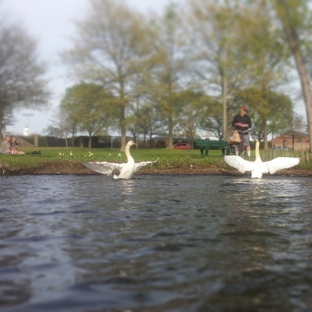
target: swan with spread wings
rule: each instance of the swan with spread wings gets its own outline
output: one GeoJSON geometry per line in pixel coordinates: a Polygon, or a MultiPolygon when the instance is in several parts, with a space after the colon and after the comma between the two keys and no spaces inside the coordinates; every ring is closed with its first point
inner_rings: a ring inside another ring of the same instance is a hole
{"type": "Polygon", "coordinates": [[[300,159],[295,157],[278,157],[266,162],[262,162],[259,152],[259,146],[260,144],[257,140],[255,151],[256,158],[254,162],[248,161],[244,159],[239,156],[228,156],[230,155],[224,157],[225,162],[232,167],[236,168],[239,172],[244,173],[247,171],[251,171],[251,178],[262,178],[263,173],[267,173],[274,174],[276,171],[292,167],[299,164],[300,159]]]}
{"type": "Polygon", "coordinates": [[[116,170],[120,171],[119,175],[114,174],[114,179],[131,179],[134,174],[139,170],[148,164],[152,164],[158,161],[158,159],[154,161],[145,161],[136,163],[130,153],[130,147],[136,144],[132,141],[128,141],[125,149],[125,153],[127,157],[127,163],[118,163],[104,162],[106,161],[100,162],[83,162],[84,166],[94,171],[107,175],[111,175],[115,169],[116,170]]]}

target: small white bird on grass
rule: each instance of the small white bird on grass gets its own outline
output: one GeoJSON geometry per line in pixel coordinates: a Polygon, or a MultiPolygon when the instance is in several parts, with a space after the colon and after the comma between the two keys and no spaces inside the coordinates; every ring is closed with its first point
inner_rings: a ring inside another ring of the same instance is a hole
{"type": "Polygon", "coordinates": [[[256,158],[254,162],[248,161],[244,159],[239,156],[225,156],[224,159],[226,163],[232,167],[236,168],[239,172],[244,173],[247,171],[251,171],[251,178],[262,178],[263,173],[267,173],[274,174],[276,171],[292,167],[299,164],[300,159],[295,157],[278,157],[270,161],[262,162],[259,152],[259,143],[257,140],[255,151],[256,158]]]}
{"type": "Polygon", "coordinates": [[[106,161],[100,162],[83,162],[84,166],[92,170],[106,175],[111,175],[115,169],[116,170],[120,171],[119,175],[114,174],[114,179],[131,179],[135,172],[139,171],[143,167],[149,164],[152,164],[158,161],[158,159],[154,161],[147,161],[135,163],[133,158],[130,153],[130,147],[136,144],[132,141],[129,141],[126,146],[125,151],[127,158],[127,163],[118,163],[104,162],[106,161]]]}

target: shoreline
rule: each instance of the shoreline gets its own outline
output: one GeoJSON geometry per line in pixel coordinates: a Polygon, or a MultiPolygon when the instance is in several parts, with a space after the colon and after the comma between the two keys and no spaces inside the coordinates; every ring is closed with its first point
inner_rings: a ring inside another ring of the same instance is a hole
{"type": "MultiPolygon", "coordinates": [[[[41,175],[102,175],[85,167],[79,162],[54,161],[39,164],[36,166],[21,167],[17,166],[11,167],[7,167],[0,163],[0,176],[41,175]]],[[[239,176],[250,175],[249,171],[243,174],[234,169],[229,169],[222,166],[215,166],[212,165],[208,166],[202,166],[190,167],[186,166],[179,168],[169,168],[159,169],[152,167],[146,167],[141,169],[136,175],[209,175],[239,176]]],[[[273,175],[281,176],[285,176],[308,177],[312,176],[312,170],[294,169],[283,169],[273,175]]],[[[270,174],[266,174],[263,176],[270,176],[270,174]]]]}

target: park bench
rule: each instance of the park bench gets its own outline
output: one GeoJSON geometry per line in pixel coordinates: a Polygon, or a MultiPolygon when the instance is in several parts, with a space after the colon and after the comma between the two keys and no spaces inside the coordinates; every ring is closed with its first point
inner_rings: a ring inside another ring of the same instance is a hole
{"type": "Polygon", "coordinates": [[[195,149],[200,149],[201,156],[208,156],[209,149],[213,149],[215,150],[217,149],[222,151],[222,155],[230,154],[230,148],[228,142],[229,141],[219,140],[208,140],[199,139],[195,140],[195,149]]]}

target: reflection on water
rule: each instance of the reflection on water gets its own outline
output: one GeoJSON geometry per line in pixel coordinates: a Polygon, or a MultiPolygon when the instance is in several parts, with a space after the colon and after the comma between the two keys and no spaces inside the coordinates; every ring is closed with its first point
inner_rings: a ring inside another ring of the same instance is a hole
{"type": "Polygon", "coordinates": [[[253,180],[248,177],[198,176],[142,176],[123,181],[104,176],[40,176],[0,177],[0,308],[4,311],[312,311],[312,264],[311,179],[307,178],[267,176],[260,180],[253,180]]]}

